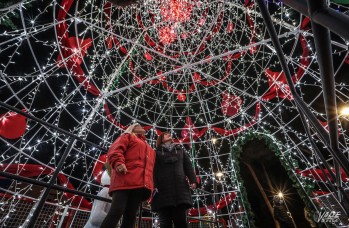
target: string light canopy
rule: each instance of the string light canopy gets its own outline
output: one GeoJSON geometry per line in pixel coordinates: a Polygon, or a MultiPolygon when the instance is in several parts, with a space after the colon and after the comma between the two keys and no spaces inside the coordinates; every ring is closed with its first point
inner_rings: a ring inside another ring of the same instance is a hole
{"type": "MultiPolygon", "coordinates": [[[[170,132],[177,143],[181,144],[189,153],[203,188],[222,202],[220,218],[226,219],[231,226],[247,226],[249,218],[240,189],[241,184],[230,154],[235,141],[247,131],[257,132],[278,140],[275,144],[302,189],[305,185],[305,179],[315,183],[314,190],[331,195],[325,179],[317,172],[319,161],[312,151],[312,147],[303,127],[283,72],[259,10],[254,1],[162,0],[146,0],[138,4],[134,1],[72,0],[38,1],[27,0],[6,10],[0,16],[2,25],[0,32],[1,64],[0,92],[2,101],[106,149],[131,123],[138,122],[145,127],[149,141],[154,148],[156,137],[162,132],[170,132]],[[222,175],[218,188],[213,183],[218,170],[222,175]]],[[[20,175],[27,169],[35,169],[31,177],[43,181],[57,165],[69,141],[70,136],[2,108],[0,115],[0,169],[20,175]]],[[[316,59],[310,20],[277,1],[268,1],[269,10],[298,92],[323,126],[327,128],[318,63],[316,59]]],[[[57,184],[95,195],[100,188],[100,177],[105,159],[104,151],[90,145],[76,141],[65,162],[60,173],[65,176],[57,184]]],[[[347,42],[335,36],[332,45],[335,63],[337,100],[345,104],[348,100],[348,81],[343,75],[349,64],[347,42]]],[[[75,208],[80,207],[88,210],[91,205],[90,201],[67,194],[58,194],[50,203],[75,208]]],[[[191,211],[194,216],[206,216],[203,209],[215,204],[210,194],[197,192],[194,195],[196,211],[191,211]]],[[[16,188],[17,180],[1,187],[6,193],[36,199],[29,186],[22,189],[16,188]]],[[[307,194],[315,209],[322,208],[332,211],[331,204],[322,203],[323,197],[307,194]]],[[[339,133],[341,150],[346,147],[348,140],[346,129],[341,127],[339,133]]],[[[341,12],[348,12],[348,6],[331,2],[331,7],[341,12]]],[[[14,213],[10,209],[0,221],[9,224],[13,219],[14,213]]],[[[2,196],[3,200],[19,206],[20,199],[2,196]]],[[[315,133],[314,138],[319,147],[324,147],[315,133]]],[[[58,224],[61,218],[52,216],[53,223],[58,224]]],[[[30,215],[23,215],[23,225],[30,215]]],[[[347,187],[347,179],[343,179],[343,185],[347,187]]],[[[326,155],[330,163],[333,157],[326,155]]]]}

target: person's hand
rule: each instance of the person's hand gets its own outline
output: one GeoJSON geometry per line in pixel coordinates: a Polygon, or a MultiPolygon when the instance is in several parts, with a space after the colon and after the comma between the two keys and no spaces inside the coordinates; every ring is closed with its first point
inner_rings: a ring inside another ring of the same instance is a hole
{"type": "Polygon", "coordinates": [[[190,187],[192,190],[196,189],[197,185],[196,187],[196,183],[192,183],[190,186],[190,187]]]}
{"type": "Polygon", "coordinates": [[[116,167],[116,172],[119,173],[126,174],[127,173],[127,169],[125,165],[126,164],[120,164],[120,165],[116,167]]]}

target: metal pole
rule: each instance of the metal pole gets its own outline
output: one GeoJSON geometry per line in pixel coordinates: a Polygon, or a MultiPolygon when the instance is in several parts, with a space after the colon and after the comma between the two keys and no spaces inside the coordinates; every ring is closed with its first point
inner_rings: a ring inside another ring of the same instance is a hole
{"type": "MultiPolygon", "coordinates": [[[[71,189],[61,186],[53,184],[51,188],[57,190],[70,193],[88,198],[89,198],[106,202],[110,203],[112,202],[111,199],[109,199],[91,194],[72,189],[71,189]]],[[[49,185],[49,183],[22,176],[0,171],[0,176],[19,181],[22,181],[27,183],[44,187],[48,187],[49,185]]]]}
{"type": "Polygon", "coordinates": [[[141,228],[142,212],[142,203],[140,203],[139,209],[138,224],[138,228],[141,228]]]}
{"type": "MultiPolygon", "coordinates": [[[[328,163],[323,155],[320,151],[318,147],[312,138],[311,135],[309,127],[306,123],[306,122],[305,118],[303,114],[300,114],[301,119],[305,128],[306,132],[309,137],[310,142],[315,151],[315,153],[320,159],[325,168],[328,170],[328,173],[331,177],[334,182],[336,180],[336,176],[335,175],[330,168],[328,163]]],[[[349,210],[346,205],[349,205],[349,199],[343,188],[337,188],[340,192],[341,190],[344,201],[348,204],[343,204],[343,208],[346,214],[348,214],[349,210]]],[[[335,188],[331,182],[329,178],[321,164],[322,163],[318,163],[320,164],[319,166],[327,182],[329,187],[332,192],[335,192],[335,188]]]]}
{"type": "Polygon", "coordinates": [[[59,223],[58,228],[61,228],[63,224],[64,220],[68,213],[68,210],[69,208],[67,204],[62,214],[62,216],[59,223]]]}
{"type": "Polygon", "coordinates": [[[269,13],[265,4],[263,0],[255,0],[259,6],[263,18],[276,51],[279,60],[283,70],[285,74],[286,79],[295,102],[297,108],[299,112],[301,112],[308,118],[309,122],[313,127],[323,141],[328,147],[328,151],[331,153],[334,158],[341,166],[346,174],[349,175],[349,162],[345,155],[338,150],[333,150],[330,145],[328,134],[318,121],[305,102],[301,98],[296,91],[293,83],[291,74],[290,72],[285,58],[279,41],[269,13]]]}
{"type": "Polygon", "coordinates": [[[209,223],[217,223],[211,220],[203,219],[190,216],[187,216],[187,220],[188,219],[196,220],[209,223]]]}
{"type": "Polygon", "coordinates": [[[217,211],[216,198],[216,194],[218,190],[217,191],[217,186],[215,174],[213,174],[214,176],[213,183],[213,187],[214,191],[213,198],[214,211],[215,217],[215,222],[218,223],[217,211]]]}
{"type": "MultiPolygon", "coordinates": [[[[309,17],[313,21],[318,24],[328,29],[334,33],[348,40],[349,40],[349,16],[345,14],[328,7],[326,4],[321,5],[321,6],[311,13],[309,13],[308,8],[307,0],[280,0],[285,4],[296,10],[302,14],[309,17]]],[[[320,0],[309,0],[313,4],[317,4],[324,1],[320,0]]]]}
{"type": "MultiPolygon", "coordinates": [[[[195,191],[200,191],[204,193],[205,194],[211,195],[211,196],[213,200],[214,205],[215,205],[216,203],[215,196],[214,192],[212,195],[212,193],[207,191],[203,189],[196,188],[195,191]]],[[[215,222],[213,222],[214,223],[215,223],[217,228],[219,228],[219,224],[217,214],[217,208],[214,206],[214,210],[215,216],[216,217],[215,222]]],[[[198,213],[199,217],[201,217],[200,213],[200,209],[198,206],[198,213]]],[[[203,221],[208,221],[210,220],[206,220],[198,219],[196,220],[203,221]]],[[[187,218],[195,218],[193,217],[187,216],[187,218]]],[[[215,185],[214,182],[213,185],[215,185]]],[[[211,222],[212,224],[212,220],[211,222]]],[[[215,190],[215,187],[214,188],[215,190]]],[[[201,225],[201,222],[200,223],[201,225]]]]}
{"type": "Polygon", "coordinates": [[[98,145],[87,140],[83,139],[72,133],[68,131],[62,129],[56,126],[46,122],[28,113],[24,112],[21,110],[11,106],[1,101],[0,102],[0,106],[6,107],[5,108],[20,114],[41,124],[45,126],[53,129],[61,133],[69,136],[80,141],[85,143],[98,149],[105,152],[107,151],[105,148],[101,147],[98,145]]]}
{"type": "MultiPolygon", "coordinates": [[[[307,129],[307,125],[304,116],[308,118],[309,122],[315,129],[326,145],[328,145],[328,150],[332,155],[337,162],[341,165],[345,173],[348,175],[348,164],[349,164],[348,160],[338,149],[334,150],[331,146],[327,132],[322,127],[301,98],[300,98],[295,89],[290,72],[282,51],[281,46],[277,37],[276,32],[271,20],[269,13],[263,0],[256,0],[261,10],[262,15],[275,48],[282,67],[292,94],[296,102],[297,108],[300,113],[304,127],[307,129]]],[[[317,152],[320,157],[324,158],[319,150],[315,150],[316,154],[317,152]]],[[[310,141],[312,141],[309,131],[307,131],[310,141]]],[[[344,208],[347,214],[348,213],[346,208],[344,208]]],[[[336,180],[336,178],[333,179],[336,180]]]]}
{"type": "Polygon", "coordinates": [[[63,154],[49,182],[49,184],[41,196],[40,200],[38,201],[37,205],[34,205],[34,210],[32,214],[30,213],[28,217],[29,221],[26,227],[31,228],[33,228],[40,213],[42,209],[50,191],[56,180],[59,173],[60,172],[67,157],[70,152],[76,141],[74,138],[71,138],[68,145],[63,154]]]}
{"type": "Polygon", "coordinates": [[[217,203],[216,197],[217,189],[216,176],[213,172],[213,195],[212,197],[213,203],[214,219],[216,223],[217,221],[217,208],[216,201],[217,203]]]}
{"type": "MultiPolygon", "coordinates": [[[[320,72],[323,90],[325,106],[328,124],[331,148],[335,151],[339,151],[338,135],[337,108],[335,91],[334,74],[333,64],[331,43],[330,34],[329,30],[322,26],[316,23],[312,19],[311,25],[314,36],[315,45],[317,53],[317,58],[319,65],[320,72]]],[[[315,14],[322,9],[327,7],[326,1],[322,0],[307,0],[310,19],[315,14]]],[[[335,162],[336,178],[337,187],[340,188],[342,187],[341,175],[339,163],[335,162]]],[[[340,191],[337,191],[338,198],[342,203],[342,196],[340,191]]],[[[349,31],[348,26],[344,30],[349,31]]]]}

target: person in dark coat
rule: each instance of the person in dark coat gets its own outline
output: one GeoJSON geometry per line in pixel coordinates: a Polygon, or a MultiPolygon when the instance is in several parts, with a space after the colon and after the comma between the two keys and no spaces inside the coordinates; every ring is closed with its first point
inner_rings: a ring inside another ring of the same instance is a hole
{"type": "Polygon", "coordinates": [[[107,154],[107,161],[111,168],[111,179],[109,193],[112,197],[112,203],[109,211],[100,228],[115,228],[122,216],[123,216],[121,228],[133,228],[136,218],[137,211],[142,202],[149,198],[154,187],[153,180],[153,172],[156,154],[146,141],[146,139],[144,135],[145,131],[139,124],[132,124],[112,145],[107,154]]]}
{"type": "Polygon", "coordinates": [[[274,215],[275,219],[279,222],[280,228],[295,228],[294,224],[293,223],[292,218],[290,213],[287,209],[282,197],[276,196],[274,196],[273,201],[274,215]]]}
{"type": "Polygon", "coordinates": [[[190,188],[195,189],[197,184],[197,180],[192,165],[188,156],[181,146],[173,143],[170,133],[163,133],[157,138],[156,160],[154,170],[154,185],[155,189],[151,203],[152,210],[159,213],[160,228],[167,228],[172,227],[172,221],[176,228],[187,228],[186,215],[186,209],[193,207],[190,188]],[[188,179],[190,183],[189,187],[188,179]]]}

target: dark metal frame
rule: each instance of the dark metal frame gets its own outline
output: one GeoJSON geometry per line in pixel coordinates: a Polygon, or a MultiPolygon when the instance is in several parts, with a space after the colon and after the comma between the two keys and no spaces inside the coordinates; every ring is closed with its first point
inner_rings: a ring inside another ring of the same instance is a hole
{"type": "Polygon", "coordinates": [[[56,126],[46,122],[28,113],[16,108],[1,101],[0,102],[0,106],[12,111],[18,113],[47,127],[55,130],[59,132],[72,138],[87,144],[96,148],[104,152],[106,152],[108,151],[104,148],[94,143],[84,139],[70,132],[60,128],[56,126]]]}
{"type": "MultiPolygon", "coordinates": [[[[327,6],[325,0],[281,0],[286,4],[303,14],[311,18],[311,20],[318,60],[324,93],[324,98],[329,129],[329,135],[319,123],[313,114],[298,94],[294,86],[290,72],[269,13],[265,4],[264,0],[256,0],[259,7],[284,72],[291,92],[293,96],[307,133],[316,153],[330,173],[331,177],[336,180],[338,192],[337,198],[339,202],[342,202],[342,196],[347,205],[349,205],[349,201],[341,185],[340,168],[349,176],[349,161],[339,149],[338,142],[337,108],[335,95],[333,65],[330,35],[329,30],[349,41],[349,16],[335,11],[327,6]],[[336,175],[330,170],[328,165],[320,151],[311,138],[310,130],[306,121],[307,119],[327,147],[329,152],[335,160],[336,175]]],[[[54,189],[108,202],[112,202],[108,199],[55,185],[56,178],[63,166],[65,160],[77,140],[92,146],[104,152],[107,150],[98,145],[87,140],[81,138],[69,132],[57,127],[29,114],[0,101],[0,106],[15,112],[66,135],[70,136],[70,141],[51,178],[48,183],[0,171],[0,175],[13,179],[45,187],[46,188],[41,197],[28,223],[28,227],[34,227],[37,218],[45,202],[50,190],[54,189]]],[[[347,215],[349,211],[344,204],[347,215]]],[[[332,185],[330,189],[336,189],[332,185]]]]}
{"type": "MultiPolygon", "coordinates": [[[[20,114],[26,117],[47,127],[55,130],[61,133],[70,137],[70,140],[57,166],[48,183],[43,181],[37,180],[30,178],[17,175],[6,172],[0,171],[0,176],[15,180],[20,181],[31,184],[40,186],[45,187],[45,191],[43,192],[32,213],[26,226],[30,228],[34,227],[37,219],[44,205],[49,193],[51,189],[70,193],[92,199],[112,203],[111,199],[101,197],[91,194],[57,185],[55,183],[57,177],[63,166],[64,162],[69,154],[74,145],[76,141],[80,141],[96,148],[106,153],[106,149],[98,145],[87,140],[81,138],[73,134],[54,125],[48,123],[30,114],[9,105],[1,101],[0,102],[0,106],[12,111],[20,114]]],[[[216,221],[208,221],[204,219],[196,218],[194,219],[201,221],[214,223],[218,227],[219,227],[216,215],[216,221]]],[[[140,212],[146,208],[139,207],[140,212]]],[[[141,218],[141,213],[138,220],[139,222],[141,218]]],[[[203,192],[205,190],[199,189],[203,192]]]]}
{"type": "MultiPolygon", "coordinates": [[[[297,108],[300,114],[305,116],[315,131],[322,140],[325,145],[328,146],[328,150],[334,158],[342,167],[344,171],[348,176],[349,172],[349,162],[345,155],[337,150],[336,151],[331,147],[329,138],[328,134],[321,124],[318,121],[307,105],[298,94],[293,83],[292,77],[285,58],[279,41],[269,13],[265,4],[263,0],[256,0],[261,10],[262,15],[270,35],[271,39],[276,50],[276,52],[283,70],[285,74],[286,79],[295,102],[297,108]]],[[[334,90],[334,87],[329,89],[334,90]]],[[[332,55],[329,57],[332,58],[332,55]]]]}
{"type": "MultiPolygon", "coordinates": [[[[111,199],[106,198],[87,193],[80,191],[61,186],[59,185],[54,184],[51,186],[51,190],[52,189],[64,192],[70,193],[88,198],[102,201],[111,203],[111,199]]],[[[46,188],[49,187],[49,183],[30,178],[17,175],[6,172],[0,171],[0,176],[1,176],[18,181],[21,181],[26,183],[44,187],[46,188]]]]}
{"type": "Polygon", "coordinates": [[[65,150],[54,172],[51,177],[47,187],[46,187],[44,192],[41,195],[39,200],[36,205],[33,209],[34,210],[32,214],[30,215],[28,224],[27,225],[28,228],[34,227],[37,219],[45,203],[50,191],[52,187],[56,181],[57,177],[63,166],[66,159],[75,143],[76,139],[75,141],[73,138],[71,138],[68,145],[65,150]]]}
{"type": "MultiPolygon", "coordinates": [[[[317,53],[320,72],[322,84],[327,118],[329,131],[330,144],[331,148],[335,151],[339,151],[338,135],[337,108],[335,91],[334,74],[330,33],[328,29],[322,26],[317,23],[312,18],[311,23],[312,30],[314,35],[315,45],[317,53]]],[[[316,12],[321,12],[322,9],[326,8],[326,0],[318,0],[314,1],[310,0],[307,0],[308,3],[309,13],[310,16],[319,14],[316,12]]],[[[340,167],[336,161],[335,164],[335,168],[337,175],[336,179],[337,187],[340,188],[342,187],[341,178],[340,171],[340,167]]],[[[338,195],[339,202],[341,202],[341,194],[339,190],[338,195]]],[[[346,27],[345,31],[349,32],[349,27],[346,27]]]]}
{"type": "MultiPolygon", "coordinates": [[[[338,139],[337,107],[335,94],[333,65],[331,43],[329,29],[347,39],[349,38],[349,17],[341,13],[334,11],[327,6],[325,0],[308,0],[308,3],[301,0],[284,0],[282,1],[304,14],[310,17],[312,21],[312,26],[317,53],[324,94],[324,99],[329,129],[329,135],[320,124],[316,118],[298,94],[293,83],[292,77],[285,58],[274,26],[264,0],[256,0],[259,7],[279,60],[286,77],[287,82],[291,92],[310,141],[314,149],[315,154],[321,159],[324,165],[328,170],[331,176],[337,183],[336,187],[330,184],[331,189],[338,189],[337,200],[341,203],[343,195],[344,202],[343,207],[346,213],[349,214],[349,200],[344,191],[341,185],[341,176],[340,169],[341,167],[348,176],[349,172],[349,162],[345,155],[339,150],[338,139]],[[314,142],[306,119],[310,124],[323,142],[327,147],[328,151],[334,158],[336,170],[336,175],[331,171],[327,162],[314,142]],[[328,24],[328,14],[335,15],[328,24]],[[316,24],[321,23],[322,25],[316,24]]],[[[324,172],[322,166],[319,168],[324,172]]]]}
{"type": "MultiPolygon", "coordinates": [[[[50,179],[49,183],[41,181],[23,177],[0,171],[0,175],[3,176],[8,177],[12,179],[23,181],[29,183],[34,184],[45,187],[45,191],[41,195],[39,201],[37,201],[36,205],[33,209],[33,211],[29,218],[29,220],[26,227],[30,228],[34,227],[37,219],[43,207],[51,189],[62,190],[60,191],[70,192],[78,195],[82,195],[86,196],[90,198],[96,199],[96,196],[92,197],[94,195],[84,193],[59,186],[55,185],[56,180],[59,173],[60,173],[66,159],[74,145],[77,140],[87,144],[96,148],[106,153],[106,149],[98,145],[87,140],[83,139],[78,136],[60,128],[54,125],[48,123],[28,113],[24,112],[5,103],[0,100],[0,106],[20,114],[43,125],[47,127],[55,130],[61,133],[70,137],[70,140],[61,158],[50,179]]],[[[101,197],[98,197],[99,199],[104,201],[108,200],[101,197]]]]}
{"type": "Polygon", "coordinates": [[[340,13],[333,9],[328,7],[325,1],[321,0],[282,0],[280,1],[289,6],[304,15],[310,17],[311,21],[320,25],[328,29],[338,35],[349,41],[349,15],[344,14],[340,13]],[[307,4],[310,3],[310,5],[307,4]]]}
{"type": "MultiPolygon", "coordinates": [[[[54,189],[59,191],[71,193],[80,196],[96,200],[98,200],[110,203],[113,201],[110,199],[87,193],[80,191],[53,184],[50,189],[54,189]]],[[[20,181],[31,184],[48,188],[50,184],[48,183],[37,180],[30,178],[1,171],[0,172],[0,176],[15,180],[20,181]]],[[[188,219],[193,219],[198,220],[202,222],[207,222],[212,223],[216,225],[216,227],[219,227],[218,221],[214,221],[187,216],[188,219]]],[[[198,190],[208,194],[213,194],[211,193],[201,189],[198,189],[198,190]]],[[[145,208],[140,208],[140,210],[148,210],[145,208]]],[[[139,216],[138,221],[139,223],[141,216],[140,218],[139,216]]]]}
{"type": "MultiPolygon", "coordinates": [[[[211,195],[212,199],[214,205],[216,205],[216,197],[215,192],[216,194],[215,186],[214,188],[214,193],[209,192],[203,189],[198,189],[200,188],[195,189],[195,191],[199,191],[205,194],[211,195]]],[[[218,214],[218,210],[217,210],[216,206],[214,206],[214,210],[215,218],[214,222],[212,220],[211,223],[214,223],[215,223],[217,228],[219,228],[218,214]]],[[[213,185],[216,186],[216,181],[214,178],[213,183],[213,185]]],[[[207,220],[197,219],[198,220],[202,221],[206,221],[207,220]]],[[[187,216],[187,218],[192,218],[189,216],[187,216]]],[[[199,215],[200,217],[200,214],[199,215]]]]}

